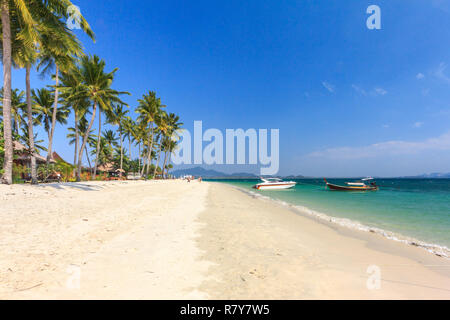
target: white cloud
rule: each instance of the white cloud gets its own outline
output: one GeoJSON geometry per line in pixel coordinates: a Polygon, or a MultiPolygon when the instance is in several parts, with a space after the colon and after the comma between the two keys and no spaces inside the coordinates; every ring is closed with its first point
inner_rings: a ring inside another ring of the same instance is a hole
{"type": "Polygon", "coordinates": [[[417,79],[419,80],[424,78],[426,76],[424,74],[419,72],[416,76],[417,79]]]}
{"type": "Polygon", "coordinates": [[[335,86],[334,86],[331,84],[327,82],[323,81],[322,84],[329,92],[334,93],[335,91],[335,86]]]}
{"type": "Polygon", "coordinates": [[[379,87],[374,89],[375,94],[379,95],[383,95],[383,96],[387,94],[387,91],[384,89],[379,87]]]}
{"type": "Polygon", "coordinates": [[[381,156],[385,157],[393,155],[406,155],[417,154],[423,152],[435,151],[450,150],[450,131],[438,137],[431,138],[421,141],[409,141],[395,140],[377,143],[365,146],[355,147],[343,147],[331,148],[321,151],[314,152],[307,155],[306,157],[315,158],[323,158],[337,160],[345,160],[369,158],[373,158],[381,156]]]}
{"type": "Polygon", "coordinates": [[[423,90],[421,92],[423,96],[427,96],[429,94],[430,90],[429,88],[425,89],[421,89],[423,90]]]}
{"type": "Polygon", "coordinates": [[[391,126],[389,124],[385,124],[381,127],[385,128],[389,128],[391,126]]]}
{"type": "Polygon", "coordinates": [[[419,128],[423,126],[423,122],[416,122],[412,125],[416,128],[419,128]]]}
{"type": "Polygon", "coordinates": [[[446,64],[442,62],[434,73],[435,76],[439,79],[450,84],[450,77],[445,74],[445,70],[446,70],[447,66],[446,64]]]}
{"type": "MultiPolygon", "coordinates": [[[[377,87],[375,88],[369,92],[370,96],[376,96],[381,95],[383,96],[387,94],[388,93],[387,90],[384,89],[380,87],[377,87]]],[[[364,96],[365,96],[368,94],[366,90],[357,85],[353,84],[352,85],[353,90],[358,93],[364,96]]]]}

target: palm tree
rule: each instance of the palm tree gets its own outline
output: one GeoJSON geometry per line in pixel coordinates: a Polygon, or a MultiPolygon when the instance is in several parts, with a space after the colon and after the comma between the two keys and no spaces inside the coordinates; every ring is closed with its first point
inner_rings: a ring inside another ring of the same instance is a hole
{"type": "MultiPolygon", "coordinates": [[[[39,43],[42,43],[40,35],[55,27],[55,21],[59,21],[55,14],[57,10],[51,2],[44,3],[38,0],[28,0],[27,3],[29,11],[36,22],[38,22],[31,31],[29,26],[17,12],[13,10],[11,17],[12,22],[11,26],[12,38],[12,59],[13,65],[17,68],[26,68],[26,74],[25,78],[26,88],[26,98],[28,130],[29,142],[31,146],[30,150],[34,150],[33,115],[31,93],[30,75],[32,66],[38,60],[39,43]]],[[[34,151],[30,153],[31,161],[31,183],[36,185],[37,181],[36,161],[34,151]]]]}
{"type": "Polygon", "coordinates": [[[15,0],[11,1],[7,0],[1,0],[1,14],[2,36],[2,48],[3,70],[3,114],[4,132],[3,136],[5,153],[4,158],[4,172],[2,180],[5,183],[12,184],[13,143],[12,140],[11,115],[11,79],[12,57],[11,17],[11,11],[17,12],[17,15],[21,17],[24,22],[24,27],[30,34],[34,34],[33,26],[35,22],[32,17],[24,0],[15,0]],[[9,4],[14,4],[12,9],[9,4]]]}
{"type": "MultiPolygon", "coordinates": [[[[147,148],[148,146],[147,155],[147,168],[146,173],[149,174],[151,159],[151,155],[153,147],[154,133],[153,126],[155,119],[161,108],[166,107],[161,104],[160,98],[156,98],[156,94],[154,91],[150,91],[146,96],[144,93],[143,98],[138,100],[139,104],[136,111],[139,114],[138,119],[140,122],[149,128],[149,133],[147,139],[147,148]]],[[[142,169],[141,175],[143,175],[145,166],[145,164],[142,169]]]]}
{"type": "Polygon", "coordinates": [[[103,138],[105,139],[105,143],[109,146],[111,150],[112,150],[119,145],[117,143],[117,138],[114,131],[110,130],[105,130],[107,131],[103,131],[103,138]]]}
{"type": "Polygon", "coordinates": [[[179,138],[178,131],[182,128],[183,124],[180,120],[179,116],[173,113],[170,113],[167,118],[168,127],[167,132],[167,138],[165,142],[165,149],[166,151],[163,169],[163,177],[164,175],[164,171],[166,168],[166,164],[167,154],[168,152],[168,157],[169,165],[171,160],[171,155],[175,149],[177,144],[178,136],[179,138]]]}
{"type": "Polygon", "coordinates": [[[29,133],[28,126],[26,123],[21,129],[22,134],[20,135],[19,139],[27,148],[29,155],[37,153],[40,151],[47,151],[47,149],[42,145],[41,144],[45,141],[43,140],[38,140],[38,133],[34,134],[33,138],[34,144],[33,146],[31,145],[28,133],[29,133]],[[34,147],[34,152],[33,150],[34,147]]]}
{"type": "MultiPolygon", "coordinates": [[[[76,59],[84,55],[81,44],[72,31],[68,29],[66,23],[60,18],[67,18],[68,11],[67,8],[72,4],[67,0],[59,0],[64,7],[65,11],[57,15],[57,19],[46,21],[51,28],[44,28],[40,35],[40,52],[38,70],[42,68],[42,76],[49,72],[54,68],[55,70],[54,80],[55,78],[53,111],[52,118],[47,159],[47,166],[52,156],[52,144],[56,123],[56,116],[58,107],[59,91],[59,81],[60,71],[65,72],[70,72],[75,65],[76,59]]],[[[84,32],[93,40],[96,38],[84,18],[81,15],[81,26],[84,32]]]]}
{"type": "MultiPolygon", "coordinates": [[[[67,138],[70,139],[69,142],[70,145],[79,143],[78,142],[79,138],[83,139],[87,129],[88,123],[88,122],[84,115],[79,121],[77,125],[77,128],[71,127],[68,128],[69,133],[67,134],[67,138]]],[[[93,143],[96,141],[93,134],[93,130],[92,129],[89,133],[88,131],[87,142],[88,142],[85,146],[85,150],[88,163],[90,169],[92,169],[88,151],[87,147],[88,143],[89,145],[93,143]]],[[[76,154],[78,150],[75,150],[76,154]]],[[[76,166],[76,163],[73,164],[76,166]]]]}
{"type": "Polygon", "coordinates": [[[164,167],[167,169],[166,173],[168,176],[169,171],[169,167],[170,168],[174,167],[170,164],[172,152],[173,153],[177,147],[177,141],[172,138],[173,139],[168,139],[167,145],[166,147],[168,154],[169,152],[168,161],[168,165],[164,167]]]}
{"type": "Polygon", "coordinates": [[[141,144],[145,144],[145,141],[149,131],[146,125],[141,122],[137,123],[136,124],[133,131],[132,132],[132,138],[135,143],[138,147],[138,171],[141,175],[142,177],[141,168],[141,162],[142,160],[142,167],[144,167],[143,159],[141,160],[141,159],[143,155],[141,152],[141,144]]]}
{"type": "MultiPolygon", "coordinates": [[[[73,144],[75,145],[74,156],[74,166],[78,165],[77,164],[77,159],[80,133],[79,129],[81,124],[80,121],[83,120],[83,124],[87,123],[85,116],[89,111],[90,102],[86,97],[82,97],[77,100],[69,100],[70,96],[76,94],[78,89],[79,79],[77,78],[77,74],[73,69],[68,72],[61,74],[60,80],[62,84],[63,88],[61,88],[61,98],[64,105],[67,109],[72,109],[74,113],[74,140],[73,144]]],[[[85,131],[86,127],[85,125],[83,132],[85,131]]]]}
{"type": "Polygon", "coordinates": [[[169,131],[168,122],[168,117],[167,112],[161,110],[158,114],[155,119],[156,121],[158,133],[159,144],[159,148],[158,155],[156,163],[153,174],[154,178],[159,164],[160,158],[161,153],[163,148],[164,140],[166,138],[169,131]]]}
{"type": "MultiPolygon", "coordinates": [[[[110,88],[115,74],[118,69],[116,69],[109,73],[104,72],[105,66],[105,62],[95,55],[91,57],[85,56],[81,58],[79,67],[75,71],[80,82],[77,87],[77,91],[68,97],[69,102],[72,101],[77,101],[82,98],[86,98],[91,102],[93,106],[91,119],[84,135],[78,157],[77,180],[80,180],[81,172],[81,162],[83,151],[87,142],[87,132],[90,132],[98,109],[100,106],[99,117],[99,132],[97,142],[96,155],[100,152],[101,114],[101,110],[110,110],[112,101],[125,105],[127,104],[123,102],[117,97],[121,94],[130,94],[127,92],[120,92],[110,88]]],[[[93,178],[95,179],[98,158],[97,155],[94,169],[93,178]]]]}
{"type": "Polygon", "coordinates": [[[94,135],[94,136],[91,143],[90,142],[91,152],[91,156],[95,156],[97,157],[95,163],[99,166],[103,164],[109,163],[112,157],[112,152],[113,150],[109,148],[109,146],[105,138],[102,135],[99,140],[97,135],[94,135]]]}
{"type": "MultiPolygon", "coordinates": [[[[34,104],[34,107],[38,114],[36,118],[36,122],[44,126],[44,128],[47,133],[49,140],[51,135],[51,122],[53,118],[53,99],[54,95],[50,90],[43,88],[42,89],[32,90],[32,96],[34,104]]],[[[64,106],[64,107],[58,109],[55,117],[57,123],[63,124],[67,124],[67,119],[70,112],[68,108],[64,106]]]]}
{"type": "MultiPolygon", "coordinates": [[[[23,91],[19,91],[19,89],[11,89],[11,99],[10,104],[11,108],[12,128],[12,134],[18,134],[21,126],[25,121],[23,116],[26,106],[26,104],[23,99],[25,94],[23,91]]],[[[3,87],[0,91],[0,98],[3,98],[3,87]]],[[[3,109],[3,105],[1,104],[0,109],[3,109]]]]}
{"type": "Polygon", "coordinates": [[[122,175],[123,165],[123,122],[125,117],[128,112],[128,110],[124,110],[124,106],[122,105],[117,105],[112,107],[112,112],[111,112],[107,114],[108,119],[108,123],[115,125],[118,125],[119,138],[120,142],[120,170],[121,168],[119,175],[121,176],[122,175]]]}
{"type": "MultiPolygon", "coordinates": [[[[33,53],[35,44],[39,42],[40,48],[44,53],[44,44],[46,43],[40,35],[47,33],[47,40],[54,40],[63,35],[62,28],[58,31],[50,33],[51,28],[46,28],[49,26],[55,26],[59,21],[59,26],[64,26],[63,20],[67,18],[68,12],[67,8],[73,4],[68,0],[49,0],[45,1],[33,0],[0,0],[2,32],[2,51],[4,83],[3,112],[4,122],[5,156],[3,181],[8,184],[12,184],[12,168],[13,152],[11,122],[11,70],[13,54],[13,46],[21,42],[22,54],[24,58],[22,61],[26,66],[27,100],[30,143],[32,143],[33,138],[32,131],[30,87],[29,82],[29,75],[31,66],[34,61],[33,53]]],[[[93,34],[85,19],[81,15],[80,24],[81,28],[92,38],[93,34]]],[[[59,48],[64,52],[65,48],[59,48]]]]}
{"type": "Polygon", "coordinates": [[[130,160],[132,160],[131,145],[132,139],[133,141],[134,132],[136,129],[136,124],[129,116],[125,116],[122,123],[123,130],[124,134],[124,139],[125,137],[128,141],[129,149],[129,156],[130,160]]]}

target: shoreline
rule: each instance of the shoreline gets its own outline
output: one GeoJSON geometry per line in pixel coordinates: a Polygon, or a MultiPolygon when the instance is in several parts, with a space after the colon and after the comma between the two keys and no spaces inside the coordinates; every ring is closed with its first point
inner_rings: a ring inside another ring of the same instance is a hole
{"type": "Polygon", "coordinates": [[[393,241],[376,234],[354,230],[301,215],[282,205],[269,200],[255,198],[231,185],[212,182],[208,209],[200,215],[210,227],[202,229],[202,238],[214,239],[215,245],[199,241],[200,247],[205,251],[204,259],[214,257],[215,266],[209,272],[214,275],[221,274],[221,281],[207,281],[202,287],[209,292],[213,299],[318,299],[450,299],[450,261],[430,253],[420,248],[393,241]],[[371,276],[371,267],[380,268],[380,289],[369,290],[367,286],[371,276]]]}
{"type": "Polygon", "coordinates": [[[286,201],[274,198],[237,186],[223,182],[217,182],[220,183],[224,183],[252,197],[263,199],[288,208],[297,214],[314,219],[318,222],[323,222],[341,226],[352,230],[356,230],[376,234],[390,240],[421,248],[426,251],[439,257],[446,259],[450,259],[450,248],[444,245],[430,243],[392,231],[366,225],[358,221],[346,218],[335,217],[325,213],[303,206],[292,204],[286,201]]]}
{"type": "Polygon", "coordinates": [[[295,213],[292,209],[270,200],[257,199],[226,183],[173,181],[92,182],[87,183],[32,186],[0,186],[2,206],[0,230],[0,299],[267,299],[450,299],[450,261],[436,256],[420,248],[389,240],[380,235],[351,229],[295,213]],[[370,266],[380,268],[380,288],[373,290],[368,288],[370,266]]]}

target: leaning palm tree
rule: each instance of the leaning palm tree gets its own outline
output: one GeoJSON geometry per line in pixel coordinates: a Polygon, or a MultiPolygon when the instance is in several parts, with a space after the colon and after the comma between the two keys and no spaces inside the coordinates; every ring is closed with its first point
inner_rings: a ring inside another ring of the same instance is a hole
{"type": "Polygon", "coordinates": [[[54,94],[54,98],[52,111],[51,125],[48,144],[48,149],[47,164],[51,159],[52,155],[51,155],[53,139],[56,125],[56,115],[58,111],[59,89],[59,83],[60,71],[67,72],[72,68],[75,62],[75,57],[81,56],[82,52],[81,46],[73,34],[62,31],[60,37],[56,38],[51,35],[46,35],[44,47],[43,45],[38,69],[43,68],[42,74],[47,74],[54,66],[55,70],[54,81],[55,79],[54,94]],[[55,50],[55,48],[64,48],[63,52],[55,50]]]}
{"type": "MultiPolygon", "coordinates": [[[[73,4],[68,0],[48,0],[44,1],[34,0],[0,0],[1,19],[2,29],[2,50],[4,85],[5,93],[3,99],[3,116],[5,123],[4,128],[5,154],[3,182],[12,184],[12,161],[13,153],[11,123],[11,71],[13,54],[13,45],[17,44],[17,40],[22,41],[28,51],[32,53],[34,44],[39,44],[42,51],[45,42],[40,36],[42,32],[50,30],[47,26],[52,25],[56,25],[58,21],[60,26],[65,26],[64,21],[68,16],[68,7],[73,4]]],[[[28,95],[27,100],[29,109],[31,104],[29,85],[29,72],[33,59],[24,59],[27,63],[27,77],[28,95]]],[[[80,16],[80,27],[90,36],[94,36],[84,17],[80,16]]],[[[54,40],[65,33],[61,32],[54,32],[46,38],[54,40]]],[[[31,123],[30,114],[28,111],[29,123],[31,123]]],[[[64,52],[64,48],[60,49],[64,52]]]]}
{"type": "MultiPolygon", "coordinates": [[[[21,15],[17,14],[17,10],[13,10],[11,15],[12,51],[12,60],[14,67],[26,70],[25,82],[26,88],[26,98],[28,130],[30,144],[32,147],[34,143],[33,122],[33,116],[31,92],[30,74],[32,66],[37,62],[40,47],[42,47],[42,35],[52,30],[55,33],[60,33],[62,24],[58,12],[62,9],[55,6],[56,2],[52,1],[45,2],[38,0],[27,0],[27,8],[36,24],[31,32],[29,26],[21,15]]],[[[37,181],[36,161],[34,151],[31,154],[31,183],[36,185],[37,181]]],[[[34,150],[33,146],[30,150],[34,150]]]]}
{"type": "Polygon", "coordinates": [[[3,71],[3,77],[4,81],[3,86],[3,124],[4,134],[3,132],[5,154],[4,157],[4,172],[2,182],[12,185],[13,149],[11,119],[11,89],[12,47],[11,16],[14,16],[13,12],[16,12],[15,17],[20,16],[24,23],[24,29],[35,38],[36,37],[34,29],[35,22],[28,9],[28,7],[24,0],[1,0],[0,4],[1,14],[2,36],[2,49],[3,71]]]}
{"type": "MultiPolygon", "coordinates": [[[[60,72],[69,72],[74,66],[78,58],[84,55],[81,44],[73,32],[69,30],[66,23],[62,18],[67,18],[68,8],[71,4],[69,0],[60,0],[62,6],[57,8],[67,10],[63,12],[56,12],[57,19],[48,19],[51,21],[45,21],[49,28],[43,28],[40,33],[40,49],[38,70],[42,69],[41,75],[44,75],[55,68],[54,80],[55,78],[53,113],[49,141],[47,161],[47,166],[52,156],[52,144],[56,123],[56,115],[58,107],[59,95],[59,80],[60,72]]],[[[94,41],[95,36],[84,18],[80,16],[82,22],[80,26],[87,35],[94,41]]]]}
{"type": "MultiPolygon", "coordinates": [[[[90,132],[98,109],[100,106],[99,117],[99,130],[97,147],[96,153],[98,154],[100,150],[101,110],[110,110],[112,101],[113,102],[127,105],[117,97],[122,94],[130,94],[127,92],[121,92],[111,89],[111,85],[115,74],[118,69],[117,68],[107,74],[105,71],[105,62],[95,55],[91,57],[85,56],[81,58],[79,68],[73,70],[72,72],[76,72],[76,76],[80,81],[77,87],[77,91],[68,97],[69,102],[73,101],[77,101],[82,98],[88,99],[92,105],[92,115],[87,128],[85,132],[90,132]]],[[[82,145],[79,151],[78,160],[77,179],[79,182],[81,175],[82,155],[87,142],[87,134],[85,134],[83,138],[82,145]]],[[[97,163],[95,163],[93,177],[95,179],[96,173],[97,163]]]]}

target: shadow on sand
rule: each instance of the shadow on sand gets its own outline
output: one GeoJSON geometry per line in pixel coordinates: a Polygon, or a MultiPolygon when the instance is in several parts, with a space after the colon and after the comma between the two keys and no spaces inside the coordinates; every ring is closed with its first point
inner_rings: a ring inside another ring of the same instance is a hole
{"type": "Polygon", "coordinates": [[[50,187],[55,189],[62,190],[69,188],[81,190],[86,191],[98,191],[104,189],[104,186],[98,185],[93,185],[84,183],[76,182],[67,182],[65,183],[57,183],[39,184],[38,187],[50,187]]]}

